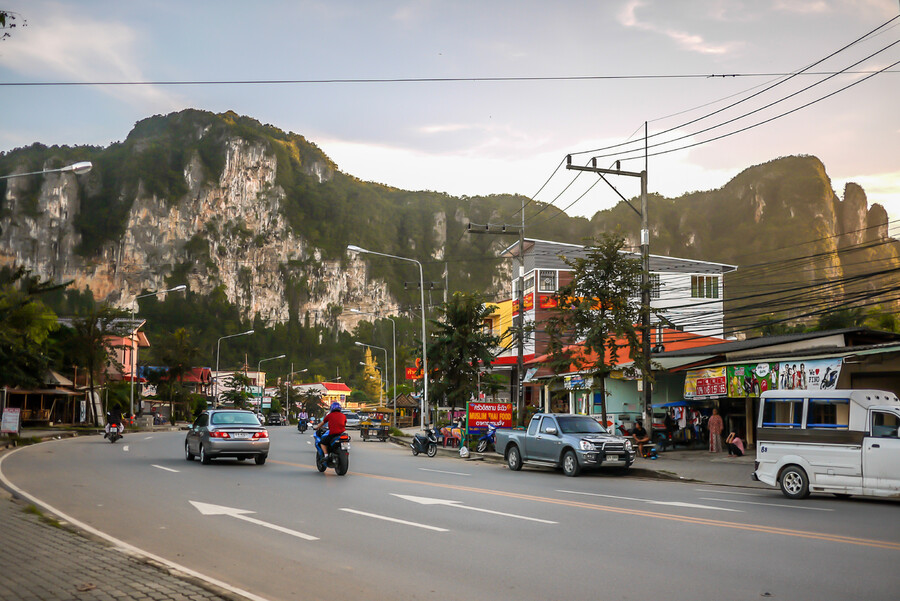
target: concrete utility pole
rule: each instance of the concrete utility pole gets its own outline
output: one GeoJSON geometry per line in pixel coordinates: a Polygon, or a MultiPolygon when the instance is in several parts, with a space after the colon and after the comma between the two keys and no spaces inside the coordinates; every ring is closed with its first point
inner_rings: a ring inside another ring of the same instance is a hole
{"type": "MultiPolygon", "coordinates": [[[[641,209],[639,213],[641,220],[640,242],[642,263],[641,286],[641,325],[642,347],[641,376],[642,392],[641,396],[644,423],[652,432],[652,413],[651,408],[652,398],[650,382],[650,299],[651,295],[649,284],[649,237],[647,183],[647,168],[645,155],[645,168],[642,172],[633,172],[616,169],[605,169],[596,167],[596,159],[592,159],[592,166],[580,166],[571,164],[571,156],[567,156],[567,169],[581,171],[594,172],[615,190],[613,186],[602,176],[606,174],[640,178],[641,198],[641,209]]],[[[646,131],[647,125],[645,122],[645,153],[646,155],[646,131]]],[[[623,196],[619,194],[622,199],[631,206],[623,196]]]]}
{"type": "Polygon", "coordinates": [[[507,225],[494,225],[490,224],[480,225],[471,223],[467,224],[467,233],[503,235],[518,233],[519,237],[518,253],[519,263],[518,292],[517,297],[518,309],[516,317],[515,329],[517,333],[516,393],[517,425],[524,426],[524,312],[524,275],[525,271],[524,260],[524,198],[523,200],[521,226],[507,225]]]}

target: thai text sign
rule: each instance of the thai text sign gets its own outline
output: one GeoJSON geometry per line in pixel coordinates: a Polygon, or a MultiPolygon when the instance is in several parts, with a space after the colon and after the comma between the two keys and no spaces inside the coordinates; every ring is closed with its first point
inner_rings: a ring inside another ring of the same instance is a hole
{"type": "Polygon", "coordinates": [[[0,432],[7,433],[18,434],[19,430],[21,408],[4,408],[2,416],[2,420],[0,420],[0,432]]]}
{"type": "Polygon", "coordinates": [[[478,401],[467,403],[467,425],[470,433],[477,431],[486,431],[488,425],[494,424],[504,428],[512,428],[512,403],[497,403],[478,401]]]}
{"type": "Polygon", "coordinates": [[[406,367],[405,370],[405,380],[417,380],[422,378],[420,371],[420,368],[416,367],[406,367]]]}
{"type": "Polygon", "coordinates": [[[693,398],[706,397],[710,398],[723,397],[727,394],[726,371],[725,367],[708,368],[689,371],[685,379],[684,398],[693,398]]]}

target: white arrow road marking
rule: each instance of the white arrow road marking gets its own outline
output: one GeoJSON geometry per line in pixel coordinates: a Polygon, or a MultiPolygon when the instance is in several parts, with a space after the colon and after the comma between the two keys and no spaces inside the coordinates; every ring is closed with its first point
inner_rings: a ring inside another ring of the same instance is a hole
{"type": "Polygon", "coordinates": [[[130,451],[129,450],[129,445],[124,445],[123,447],[123,451],[126,452],[130,451]]]}
{"type": "Polygon", "coordinates": [[[422,471],[425,471],[445,474],[465,476],[470,476],[470,474],[450,471],[438,470],[427,468],[418,468],[422,471]]]}
{"type": "Polygon", "coordinates": [[[147,436],[143,439],[145,440],[149,440],[153,438],[153,436],[147,436]]]}
{"type": "Polygon", "coordinates": [[[343,511],[369,517],[406,525],[427,529],[440,532],[448,532],[449,530],[442,528],[408,521],[361,511],[348,508],[339,508],[343,511]]]}
{"type": "Polygon", "coordinates": [[[424,505],[442,505],[508,517],[525,520],[549,524],[557,524],[558,522],[546,520],[502,512],[463,505],[458,501],[396,494],[392,493],[395,496],[410,501],[424,505]]]}
{"type": "Polygon", "coordinates": [[[835,511],[831,508],[825,508],[795,505],[791,505],[774,503],[759,502],[747,501],[732,499],[706,498],[701,498],[701,500],[715,501],[732,503],[745,504],[758,505],[776,507],[782,507],[794,509],[824,511],[835,511]]]}
{"type": "Polygon", "coordinates": [[[177,470],[170,468],[154,464],[152,464],[152,467],[175,473],[179,473],[179,470],[177,470]]]}
{"type": "Polygon", "coordinates": [[[562,490],[557,490],[557,492],[569,494],[583,495],[642,502],[650,504],[689,508],[706,509],[733,512],[742,512],[741,510],[712,506],[691,503],[671,501],[659,501],[650,499],[646,499],[618,496],[576,491],[562,490]]]}
{"type": "Polygon", "coordinates": [[[313,541],[318,540],[318,537],[313,536],[249,517],[246,514],[256,513],[254,511],[246,510],[199,502],[189,501],[194,507],[200,511],[202,515],[226,515],[287,534],[306,540],[313,541]]]}

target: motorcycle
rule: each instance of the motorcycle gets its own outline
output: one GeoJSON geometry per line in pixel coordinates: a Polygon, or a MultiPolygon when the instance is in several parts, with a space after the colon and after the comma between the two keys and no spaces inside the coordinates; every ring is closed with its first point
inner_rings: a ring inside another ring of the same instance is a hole
{"type": "Polygon", "coordinates": [[[298,421],[298,428],[299,432],[303,433],[306,431],[308,427],[308,423],[306,419],[301,419],[299,420],[298,421]]]}
{"type": "Polygon", "coordinates": [[[334,438],[330,443],[328,456],[324,455],[320,445],[322,439],[326,433],[316,430],[314,436],[316,451],[316,466],[319,472],[323,472],[329,467],[334,468],[337,475],[341,476],[347,473],[349,466],[350,435],[345,432],[334,438]]]}
{"type": "Polygon", "coordinates": [[[476,451],[480,453],[486,452],[489,448],[493,449],[495,446],[496,436],[496,432],[499,426],[494,424],[489,424],[486,432],[478,441],[476,447],[476,451]]]}
{"type": "Polygon", "coordinates": [[[433,428],[428,428],[423,432],[417,433],[410,444],[414,457],[420,453],[425,453],[430,457],[434,457],[437,452],[437,431],[433,428]]]}
{"type": "Polygon", "coordinates": [[[114,443],[118,440],[123,437],[124,428],[124,424],[111,424],[110,427],[109,432],[103,436],[108,439],[110,443],[114,443]]]}

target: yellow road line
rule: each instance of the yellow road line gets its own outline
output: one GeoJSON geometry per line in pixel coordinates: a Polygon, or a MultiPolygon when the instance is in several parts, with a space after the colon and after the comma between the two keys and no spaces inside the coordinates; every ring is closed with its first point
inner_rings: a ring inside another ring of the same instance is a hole
{"type": "MultiPolygon", "coordinates": [[[[845,536],[820,532],[797,530],[757,524],[742,524],[720,520],[686,516],[634,509],[594,504],[577,501],[472,487],[461,485],[431,482],[382,475],[353,472],[352,475],[407,484],[415,484],[451,490],[490,495],[535,502],[547,503],[570,507],[628,515],[740,530],[841,543],[900,551],[900,542],[894,542],[845,536]]],[[[299,467],[311,467],[306,465],[274,460],[274,463],[299,467]]]]}

